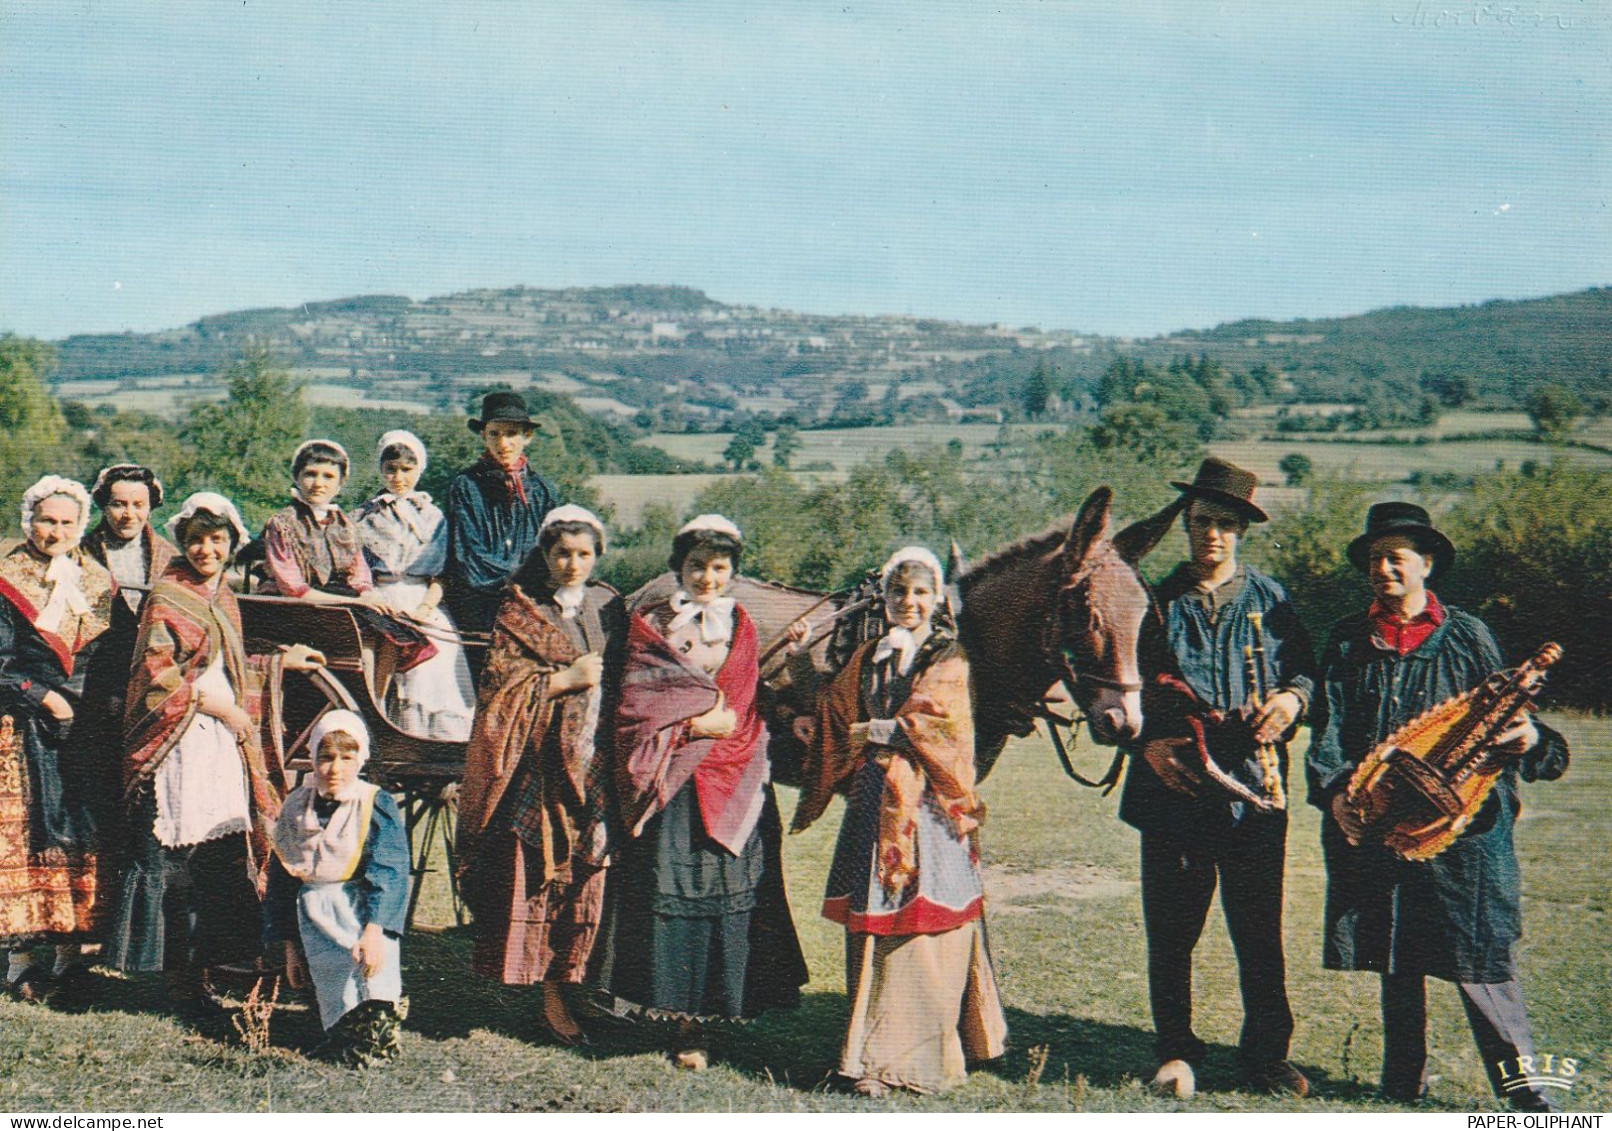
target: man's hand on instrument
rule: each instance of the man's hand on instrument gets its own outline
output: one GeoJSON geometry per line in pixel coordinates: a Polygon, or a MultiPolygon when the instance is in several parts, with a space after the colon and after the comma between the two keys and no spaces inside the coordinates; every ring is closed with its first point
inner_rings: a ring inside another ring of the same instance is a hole
{"type": "Polygon", "coordinates": [[[1345,792],[1340,792],[1333,796],[1331,807],[1331,814],[1339,826],[1349,844],[1358,846],[1363,841],[1365,830],[1358,817],[1345,792]]]}
{"type": "Polygon", "coordinates": [[[708,711],[690,720],[690,732],[694,738],[725,738],[737,728],[737,714],[726,706],[724,696],[719,692],[717,703],[708,711]]]}
{"type": "Polygon", "coordinates": [[[806,618],[802,617],[791,623],[786,630],[786,635],[790,642],[789,647],[791,652],[805,651],[812,632],[811,626],[806,618]]]}
{"type": "Polygon", "coordinates": [[[550,686],[556,693],[565,693],[597,687],[602,679],[602,655],[595,653],[589,653],[580,657],[551,677],[550,686]]]}
{"type": "Polygon", "coordinates": [[[325,666],[326,660],[321,652],[303,644],[295,644],[283,648],[283,661],[285,669],[295,671],[310,671],[325,666]]]}
{"type": "Polygon", "coordinates": [[[1515,719],[1497,736],[1492,745],[1497,751],[1510,756],[1520,756],[1533,748],[1540,740],[1540,735],[1529,714],[1525,711],[1515,719]]]}
{"type": "Polygon", "coordinates": [[[1270,696],[1254,720],[1256,741],[1263,744],[1277,741],[1292,729],[1303,710],[1303,702],[1297,694],[1291,691],[1282,691],[1270,696]]]}
{"type": "Polygon", "coordinates": [[[429,622],[435,614],[437,608],[437,604],[428,600],[423,601],[407,614],[409,618],[419,622],[429,622]]]}

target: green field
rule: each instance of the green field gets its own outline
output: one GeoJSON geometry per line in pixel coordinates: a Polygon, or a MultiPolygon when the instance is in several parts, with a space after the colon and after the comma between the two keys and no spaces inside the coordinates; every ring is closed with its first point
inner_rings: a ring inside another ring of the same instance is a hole
{"type": "MultiPolygon", "coordinates": [[[[793,460],[793,466],[807,469],[819,464],[828,464],[838,471],[845,471],[871,456],[878,456],[893,448],[946,443],[953,439],[962,442],[966,457],[975,458],[985,453],[987,446],[1002,434],[1002,426],[991,424],[914,424],[874,428],[809,430],[800,432],[801,447],[793,460]]],[[[643,440],[679,458],[722,464],[722,450],[732,437],[722,433],[687,434],[681,433],[656,433],[643,440]]],[[[1009,432],[1038,431],[1045,427],[1036,425],[1008,426],[1009,432]]],[[[758,452],[757,460],[770,462],[771,443],[769,437],[769,444],[758,452]]]]}
{"type": "MultiPolygon", "coordinates": [[[[405,981],[413,1002],[404,1055],[389,1066],[356,1075],[308,1060],[298,1050],[317,1039],[317,1022],[302,1003],[276,1014],[277,1053],[249,1054],[213,1031],[200,1034],[162,1011],[158,986],[98,975],[93,1002],[74,1013],[0,1001],[0,1110],[16,1112],[246,1110],[589,1110],[948,1111],[999,1110],[1390,1111],[1372,1098],[1381,1054],[1375,977],[1321,972],[1319,929],[1323,883],[1314,810],[1298,808],[1290,832],[1286,925],[1290,989],[1297,1023],[1292,1057],[1310,1074],[1317,1094],[1307,1101],[1277,1100],[1233,1091],[1235,1045],[1240,1019],[1234,965],[1218,912],[1213,912],[1197,962],[1199,1033],[1212,1047],[1194,1102],[1155,1100],[1140,1085],[1152,1069],[1134,834],[1115,819],[1116,797],[1102,798],[1063,779],[1044,740],[1011,746],[983,793],[991,814],[983,831],[991,940],[1012,1031],[1010,1052],[948,1096],[864,1101],[828,1087],[845,1016],[840,931],[815,914],[840,808],[785,847],[792,901],[813,976],[801,1008],[718,1033],[709,1072],[689,1075],[668,1064],[649,1031],[603,1036],[587,1050],[556,1049],[537,1040],[535,994],[491,986],[468,975],[469,933],[461,928],[415,930],[404,943],[405,981]],[[1046,1052],[1039,1078],[1029,1070],[1033,1049],[1046,1052]]],[[[1524,873],[1526,937],[1518,950],[1538,1049],[1580,1058],[1580,1083],[1566,1101],[1569,1110],[1604,1111],[1612,1102],[1608,972],[1609,900],[1603,860],[1612,837],[1612,722],[1557,718],[1575,746],[1575,765],[1561,783],[1524,787],[1525,810],[1516,835],[1524,873]]],[[[1435,982],[1430,994],[1432,1110],[1488,1109],[1493,1104],[1454,991],[1435,982]]],[[[448,921],[439,877],[428,888],[422,919],[448,921]]],[[[1105,754],[1083,750],[1089,772],[1105,754]]]]}

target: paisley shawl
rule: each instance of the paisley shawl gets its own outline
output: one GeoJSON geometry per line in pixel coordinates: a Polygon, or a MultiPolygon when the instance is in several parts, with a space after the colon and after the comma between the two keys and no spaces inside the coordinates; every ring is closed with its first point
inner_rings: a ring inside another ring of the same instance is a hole
{"type": "MultiPolygon", "coordinates": [[[[66,613],[56,633],[33,628],[53,653],[66,676],[73,675],[75,654],[108,629],[115,586],[108,571],[82,547],[70,551],[82,569],[79,585],[89,603],[89,611],[75,616],[66,613]]],[[[24,540],[0,559],[0,596],[12,604],[31,626],[48,602],[52,584],[44,578],[51,561],[24,540]]]]}
{"type": "Polygon", "coordinates": [[[251,841],[256,862],[266,861],[282,796],[283,769],[265,751],[261,733],[262,721],[273,727],[279,714],[271,702],[265,711],[266,691],[278,686],[282,656],[247,657],[244,649],[239,608],[234,594],[225,583],[215,591],[182,559],[176,559],[153,587],[143,607],[125,708],[123,781],[126,801],[132,802],[178,742],[200,707],[195,683],[219,654],[238,703],[260,726],[239,744],[254,814],[251,841]]]}

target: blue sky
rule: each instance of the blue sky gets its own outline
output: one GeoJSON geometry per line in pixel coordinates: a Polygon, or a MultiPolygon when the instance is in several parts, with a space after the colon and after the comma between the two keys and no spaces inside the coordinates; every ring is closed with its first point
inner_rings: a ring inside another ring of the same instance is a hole
{"type": "Polygon", "coordinates": [[[1612,5],[1569,0],[1463,5],[1424,0],[1317,3],[680,3],[134,2],[0,1],[0,329],[53,338],[75,332],[160,329],[226,310],[381,292],[421,297],[474,287],[682,283],[725,301],[830,313],[892,313],[1142,335],[1245,317],[1331,316],[1397,304],[1446,305],[1612,284],[1612,5]]]}

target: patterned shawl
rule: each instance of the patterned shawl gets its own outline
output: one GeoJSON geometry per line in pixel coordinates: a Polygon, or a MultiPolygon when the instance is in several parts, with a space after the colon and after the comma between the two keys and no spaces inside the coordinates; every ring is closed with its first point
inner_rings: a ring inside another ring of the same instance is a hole
{"type": "Polygon", "coordinates": [[[737,856],[759,819],[763,787],[769,779],[768,733],[756,707],[758,650],[755,625],[741,606],[735,608],[732,645],[723,667],[712,677],[689,665],[642,613],[632,615],[617,732],[617,786],[624,823],[630,835],[635,836],[692,777],[702,818],[709,837],[737,856]],[[722,739],[691,737],[688,722],[715,706],[720,695],[739,720],[734,732],[722,739]]]}
{"type": "MultiPolygon", "coordinates": [[[[275,703],[265,704],[265,697],[278,688],[282,662],[280,654],[248,660],[244,650],[239,605],[226,582],[214,590],[182,557],[173,561],[143,603],[124,715],[124,795],[130,801],[176,745],[199,709],[194,684],[219,654],[238,703],[254,719],[277,725],[279,712],[275,703]]],[[[281,801],[283,773],[277,759],[266,754],[259,731],[239,743],[253,809],[252,843],[256,861],[266,861],[281,801]]]]}
{"type": "Polygon", "coordinates": [[[52,587],[45,575],[52,561],[34,549],[30,542],[23,541],[0,559],[0,597],[12,604],[50,649],[67,677],[71,677],[74,670],[74,657],[83,647],[106,631],[109,626],[114,587],[110,574],[81,547],[69,552],[82,568],[79,584],[89,606],[86,612],[64,614],[54,633],[41,630],[33,623],[48,603],[52,587]]]}
{"type": "Polygon", "coordinates": [[[927,786],[958,837],[969,834],[983,822],[984,809],[975,792],[974,743],[967,661],[955,643],[920,653],[911,693],[893,714],[901,740],[898,746],[870,748],[851,739],[851,724],[869,719],[864,687],[877,641],[862,644],[832,684],[818,706],[817,734],[806,755],[802,792],[792,824],[792,832],[806,829],[823,813],[834,794],[846,788],[866,757],[876,758],[885,763],[885,787],[879,810],[878,874],[885,891],[898,894],[916,872],[916,815],[927,786]]]}
{"type": "Polygon", "coordinates": [[[265,527],[265,538],[273,531],[281,538],[291,554],[306,583],[313,588],[327,591],[333,585],[344,585],[361,552],[360,535],[354,522],[333,502],[329,507],[326,521],[322,526],[309,505],[298,499],[271,517],[265,527]]]}
{"type": "Polygon", "coordinates": [[[611,849],[612,790],[608,737],[621,664],[623,610],[617,593],[597,582],[589,588],[610,594],[595,626],[586,624],[593,614],[586,605],[575,623],[588,635],[602,637],[593,647],[605,656],[604,679],[592,693],[550,694],[549,678],[585,653],[562,627],[559,611],[511,584],[495,623],[458,802],[457,852],[466,869],[474,868],[477,848],[495,820],[543,853],[542,883],[569,876],[573,861],[596,867],[604,863],[611,849]],[[542,751],[556,726],[563,777],[545,781],[542,751]],[[590,727],[589,694],[601,697],[596,726],[590,727]]]}

